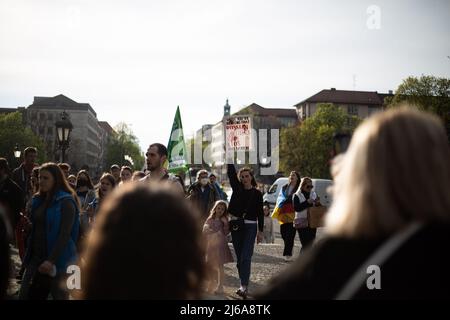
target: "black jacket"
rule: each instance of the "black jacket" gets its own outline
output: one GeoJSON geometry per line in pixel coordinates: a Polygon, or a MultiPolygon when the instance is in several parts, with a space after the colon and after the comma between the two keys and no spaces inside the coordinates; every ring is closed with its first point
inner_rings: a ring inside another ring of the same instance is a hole
{"type": "Polygon", "coordinates": [[[6,208],[8,215],[9,222],[10,222],[14,230],[19,219],[19,214],[25,206],[25,199],[24,194],[21,188],[12,180],[12,179],[8,178],[0,183],[0,204],[6,208]]]}
{"type": "Polygon", "coordinates": [[[228,210],[231,214],[237,217],[242,217],[245,212],[246,214],[244,219],[248,220],[258,221],[258,230],[262,232],[263,231],[264,223],[263,200],[261,192],[255,188],[249,190],[245,190],[242,184],[239,182],[235,168],[233,164],[228,164],[227,174],[233,191],[232,194],[229,205],[228,210]]]}
{"type": "MultiPolygon", "coordinates": [[[[381,290],[375,289],[369,290],[364,282],[352,299],[413,299],[450,298],[450,259],[447,251],[450,246],[450,225],[433,224],[424,227],[416,233],[405,243],[384,263],[380,267],[381,290]]],[[[323,239],[302,256],[282,274],[272,280],[265,290],[256,295],[256,299],[334,299],[355,272],[386,239],[356,239],[334,238],[329,237],[323,239]]],[[[368,273],[367,278],[372,274],[368,273]]]]}

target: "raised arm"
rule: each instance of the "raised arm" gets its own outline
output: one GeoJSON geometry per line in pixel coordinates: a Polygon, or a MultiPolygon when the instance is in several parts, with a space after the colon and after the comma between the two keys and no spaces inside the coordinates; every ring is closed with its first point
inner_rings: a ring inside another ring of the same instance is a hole
{"type": "Polygon", "coordinates": [[[231,188],[232,186],[233,191],[238,190],[240,186],[240,182],[239,182],[234,164],[228,164],[227,167],[227,174],[230,182],[231,188]]]}

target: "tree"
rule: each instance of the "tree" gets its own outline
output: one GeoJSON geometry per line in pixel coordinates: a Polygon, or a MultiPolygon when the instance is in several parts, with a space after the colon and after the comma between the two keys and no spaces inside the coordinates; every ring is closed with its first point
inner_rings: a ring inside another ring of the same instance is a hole
{"type": "Polygon", "coordinates": [[[141,170],[144,165],[144,158],[143,154],[140,149],[138,140],[126,123],[120,123],[114,128],[115,132],[107,147],[106,167],[109,168],[113,164],[123,165],[127,165],[136,170],[141,170]],[[133,163],[132,164],[128,157],[130,157],[133,163]]]}
{"type": "Polygon", "coordinates": [[[38,151],[38,157],[37,162],[43,164],[41,163],[47,162],[45,144],[41,138],[34,134],[32,130],[24,125],[22,115],[20,111],[16,112],[4,114],[0,114],[0,157],[3,157],[7,159],[11,168],[17,167],[18,163],[14,156],[14,150],[17,143],[22,154],[21,156],[23,160],[23,150],[28,146],[36,147],[38,151]]]}
{"type": "Polygon", "coordinates": [[[396,91],[394,96],[386,98],[385,103],[390,107],[397,107],[406,103],[424,111],[432,112],[441,118],[446,128],[448,138],[450,142],[450,79],[423,75],[419,78],[413,77],[406,78],[399,86],[396,91]]]}
{"type": "Polygon", "coordinates": [[[333,149],[333,133],[345,131],[352,133],[361,120],[354,116],[349,116],[341,109],[332,104],[317,104],[317,110],[312,117],[305,120],[299,126],[282,129],[280,137],[280,164],[281,170],[287,173],[293,170],[300,172],[302,176],[309,176],[315,178],[319,178],[330,179],[329,162],[331,158],[331,152],[333,149]]]}

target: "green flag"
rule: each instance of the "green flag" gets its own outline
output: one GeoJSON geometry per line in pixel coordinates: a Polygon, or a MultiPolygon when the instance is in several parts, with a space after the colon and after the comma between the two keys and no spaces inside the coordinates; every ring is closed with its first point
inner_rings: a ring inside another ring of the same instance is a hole
{"type": "Polygon", "coordinates": [[[185,170],[187,165],[186,156],[186,147],[184,139],[182,124],[179,107],[178,105],[176,112],[170,136],[168,146],[168,170],[173,173],[180,170],[180,169],[185,170]]]}

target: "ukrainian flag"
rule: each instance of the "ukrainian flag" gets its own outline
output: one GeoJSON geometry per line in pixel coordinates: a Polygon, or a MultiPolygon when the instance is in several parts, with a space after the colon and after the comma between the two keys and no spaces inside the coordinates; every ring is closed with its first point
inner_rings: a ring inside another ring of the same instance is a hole
{"type": "Polygon", "coordinates": [[[292,203],[287,201],[287,197],[286,192],[288,189],[287,187],[281,189],[277,199],[275,207],[272,213],[271,217],[278,220],[280,224],[288,223],[292,223],[294,220],[295,216],[295,212],[292,203]]]}

